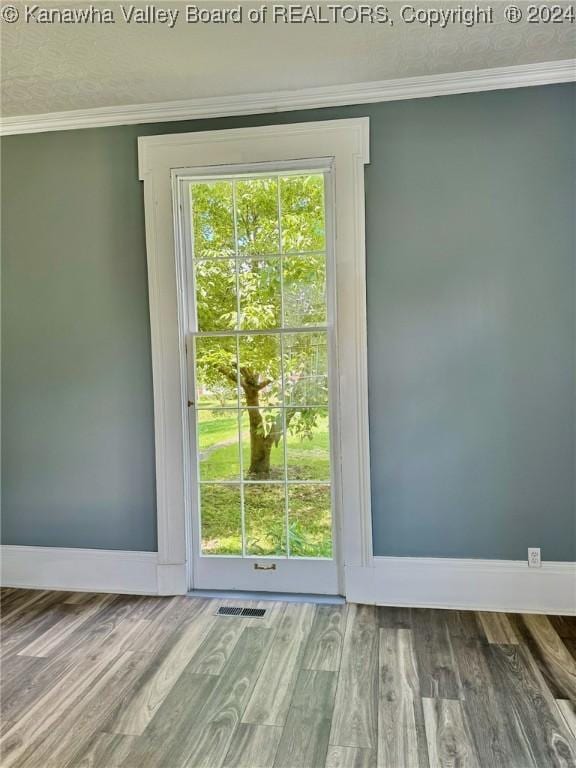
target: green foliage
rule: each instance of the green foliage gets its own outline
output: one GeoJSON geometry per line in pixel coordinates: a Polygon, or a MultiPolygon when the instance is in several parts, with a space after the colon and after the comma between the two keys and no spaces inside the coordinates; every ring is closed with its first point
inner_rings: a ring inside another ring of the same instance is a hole
{"type": "Polygon", "coordinates": [[[238,404],[238,399],[236,379],[236,362],[237,358],[236,339],[229,337],[197,337],[195,341],[195,352],[198,394],[197,401],[198,406],[213,402],[215,393],[220,392],[220,402],[233,407],[238,404]]]}
{"type": "MultiPolygon", "coordinates": [[[[325,249],[324,216],[324,182],[321,174],[264,177],[227,181],[192,183],[191,190],[198,325],[200,331],[239,330],[264,330],[290,326],[318,325],[326,322],[325,280],[325,256],[308,253],[325,249]],[[281,250],[284,254],[305,253],[280,257],[281,250]]],[[[239,358],[235,339],[218,337],[197,339],[196,366],[200,389],[218,397],[222,405],[237,403],[237,380],[244,391],[246,382],[267,383],[259,392],[258,405],[280,405],[282,385],[279,335],[242,335],[239,342],[239,358]]],[[[326,402],[326,375],[327,367],[325,341],[319,334],[288,337],[284,358],[286,403],[294,406],[326,402]]],[[[298,421],[287,419],[290,428],[301,431],[307,422],[313,428],[313,421],[304,416],[298,421]]]]}
{"type": "Polygon", "coordinates": [[[194,251],[195,258],[234,256],[235,249],[234,241],[233,207],[232,188],[231,183],[224,181],[203,183],[193,183],[192,188],[194,251]]]}
{"type": "Polygon", "coordinates": [[[229,330],[235,328],[237,324],[236,281],[235,261],[226,259],[208,259],[196,261],[195,266],[196,300],[198,323],[199,331],[229,330]],[[218,312],[214,311],[217,306],[218,312]]]}
{"type": "Polygon", "coordinates": [[[326,323],[326,268],[324,255],[308,254],[304,256],[285,256],[283,260],[284,315],[285,326],[302,327],[310,325],[321,325],[326,323]]]}
{"type": "Polygon", "coordinates": [[[320,251],[325,250],[324,201],[324,183],[322,175],[291,175],[281,179],[280,192],[282,215],[282,249],[284,253],[293,252],[320,251]]]}
{"type": "Polygon", "coordinates": [[[327,409],[311,408],[302,408],[300,409],[288,409],[287,414],[287,419],[290,433],[298,437],[302,440],[307,439],[312,440],[318,425],[319,417],[326,415],[327,409]]]}
{"type": "Polygon", "coordinates": [[[326,333],[300,333],[285,335],[284,346],[284,357],[285,391],[286,404],[294,407],[318,405],[327,405],[328,401],[327,373],[328,367],[326,333]]]}
{"type": "Polygon", "coordinates": [[[280,327],[282,323],[281,314],[281,266],[279,257],[264,259],[251,258],[239,261],[240,319],[241,328],[247,330],[264,330],[280,327]]]}
{"type": "Polygon", "coordinates": [[[272,178],[256,178],[237,181],[235,185],[235,194],[237,213],[237,223],[238,253],[248,255],[278,254],[279,225],[278,216],[278,178],[272,178]]]}
{"type": "Polygon", "coordinates": [[[280,339],[278,335],[272,334],[251,335],[241,336],[239,340],[239,352],[240,370],[246,373],[246,377],[258,382],[270,382],[267,386],[260,390],[259,400],[262,405],[271,405],[280,404],[281,398],[281,370],[280,339]]]}

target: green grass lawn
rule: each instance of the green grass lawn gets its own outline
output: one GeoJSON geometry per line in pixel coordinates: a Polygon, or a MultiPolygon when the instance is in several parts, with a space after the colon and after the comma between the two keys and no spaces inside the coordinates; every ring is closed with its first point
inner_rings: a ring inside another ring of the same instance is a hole
{"type": "Polygon", "coordinates": [[[232,411],[228,412],[224,412],[226,415],[215,417],[212,411],[199,411],[199,443],[200,451],[222,442],[227,439],[235,435],[237,431],[238,420],[236,412],[232,411]],[[233,414],[228,417],[228,413],[233,414]]]}
{"type": "MultiPolygon", "coordinates": [[[[325,485],[290,485],[288,492],[288,532],[286,526],[284,485],[246,483],[244,487],[244,502],[247,554],[257,556],[286,555],[288,535],[291,556],[310,557],[332,557],[330,486],[325,485]]],[[[207,411],[199,411],[198,445],[200,453],[200,467],[203,550],[205,554],[241,554],[240,465],[238,438],[238,417],[234,411],[207,411]],[[217,482],[223,480],[238,481],[238,485],[225,485],[217,482]]],[[[289,434],[287,442],[287,475],[289,480],[330,481],[330,465],[328,419],[320,416],[310,438],[289,434]]],[[[271,480],[284,481],[284,446],[283,441],[272,452],[271,459],[272,473],[271,480]]],[[[244,473],[249,465],[250,455],[248,421],[244,414],[242,420],[243,441],[242,452],[244,473]]]]}

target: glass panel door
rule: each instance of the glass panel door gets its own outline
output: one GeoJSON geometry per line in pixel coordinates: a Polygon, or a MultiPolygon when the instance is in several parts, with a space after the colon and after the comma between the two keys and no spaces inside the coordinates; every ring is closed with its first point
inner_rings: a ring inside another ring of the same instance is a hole
{"type": "Polygon", "coordinates": [[[327,275],[330,264],[326,198],[328,171],[300,171],[187,179],[184,186],[190,271],[190,336],[192,343],[193,438],[196,485],[194,497],[195,587],[257,589],[337,593],[330,414],[331,312],[327,275]]]}

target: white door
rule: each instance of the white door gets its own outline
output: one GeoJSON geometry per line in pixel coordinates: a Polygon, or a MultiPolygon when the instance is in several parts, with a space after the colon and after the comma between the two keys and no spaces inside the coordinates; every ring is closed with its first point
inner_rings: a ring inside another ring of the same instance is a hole
{"type": "Polygon", "coordinates": [[[333,594],[339,593],[337,495],[335,478],[337,438],[333,424],[336,372],[334,328],[331,170],[327,163],[299,163],[237,167],[179,174],[180,243],[186,262],[187,350],[192,472],[192,546],[193,580],[195,589],[257,590],[333,594]]]}

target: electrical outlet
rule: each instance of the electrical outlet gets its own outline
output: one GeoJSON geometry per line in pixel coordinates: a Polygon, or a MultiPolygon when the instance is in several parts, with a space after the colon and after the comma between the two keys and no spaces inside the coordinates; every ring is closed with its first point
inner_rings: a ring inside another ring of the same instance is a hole
{"type": "Polygon", "coordinates": [[[541,567],[541,553],[540,548],[528,548],[528,567],[541,567]]]}

